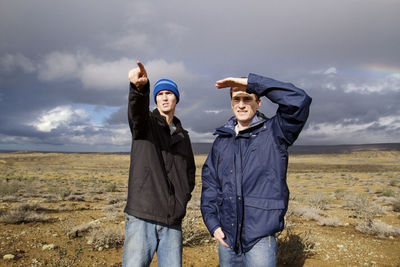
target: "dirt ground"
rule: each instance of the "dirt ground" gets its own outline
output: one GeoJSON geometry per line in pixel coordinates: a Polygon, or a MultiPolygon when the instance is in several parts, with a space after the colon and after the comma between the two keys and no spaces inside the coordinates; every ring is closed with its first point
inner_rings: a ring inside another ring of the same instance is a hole
{"type": "MultiPolygon", "coordinates": [[[[0,266],[121,266],[124,223],[123,211],[127,188],[129,154],[88,153],[43,153],[20,152],[16,153],[0,153],[0,266]]],[[[286,217],[287,227],[278,237],[279,250],[278,257],[279,265],[302,266],[400,266],[400,151],[365,151],[346,154],[331,154],[293,155],[289,159],[288,184],[291,191],[289,209],[286,217]]],[[[196,186],[183,223],[184,246],[183,253],[183,266],[218,266],[217,245],[205,229],[199,209],[201,186],[201,168],[206,155],[196,155],[196,186]]],[[[151,266],[156,266],[155,258],[151,266]]]]}

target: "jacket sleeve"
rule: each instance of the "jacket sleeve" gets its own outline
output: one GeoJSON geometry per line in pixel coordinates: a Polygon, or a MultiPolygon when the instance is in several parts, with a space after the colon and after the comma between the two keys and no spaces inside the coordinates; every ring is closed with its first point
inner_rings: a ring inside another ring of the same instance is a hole
{"type": "Polygon", "coordinates": [[[220,188],[217,176],[217,171],[216,167],[218,163],[217,160],[218,160],[214,152],[214,143],[213,147],[208,156],[203,166],[202,171],[202,182],[201,205],[201,209],[203,220],[207,228],[212,236],[214,232],[220,225],[218,210],[218,188],[220,188]]]}
{"type": "Polygon", "coordinates": [[[191,155],[188,160],[187,175],[187,176],[189,180],[188,183],[189,181],[190,192],[192,192],[194,188],[195,184],[196,168],[192,149],[190,139],[189,140],[189,146],[190,150],[189,154],[191,155]]]}
{"type": "Polygon", "coordinates": [[[130,129],[132,134],[133,138],[137,138],[141,136],[146,132],[147,126],[147,122],[149,118],[149,88],[150,86],[148,81],[147,83],[140,92],[134,84],[130,83],[129,97],[128,108],[128,117],[130,129]]]}
{"type": "Polygon", "coordinates": [[[250,73],[248,77],[248,83],[246,91],[249,93],[254,93],[260,96],[264,96],[274,103],[279,105],[276,115],[279,128],[279,137],[285,141],[287,145],[292,145],[297,138],[306,122],[309,114],[309,109],[312,99],[303,90],[296,87],[292,84],[282,82],[269,78],[250,73]]]}

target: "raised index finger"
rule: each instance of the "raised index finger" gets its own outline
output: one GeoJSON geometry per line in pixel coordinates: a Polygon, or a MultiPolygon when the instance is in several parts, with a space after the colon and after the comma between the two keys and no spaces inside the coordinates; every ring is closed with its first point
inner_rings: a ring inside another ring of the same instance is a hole
{"type": "Polygon", "coordinates": [[[140,70],[140,73],[143,75],[147,76],[147,73],[143,65],[140,61],[137,61],[137,64],[140,70]]]}

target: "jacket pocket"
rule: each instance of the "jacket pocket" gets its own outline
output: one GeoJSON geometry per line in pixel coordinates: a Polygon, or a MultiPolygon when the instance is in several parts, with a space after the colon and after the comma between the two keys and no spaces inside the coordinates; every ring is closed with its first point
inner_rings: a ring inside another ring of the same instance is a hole
{"type": "Polygon", "coordinates": [[[285,211],[285,200],[269,199],[249,197],[244,197],[244,205],[243,236],[245,236],[248,241],[254,240],[260,237],[270,235],[282,230],[284,225],[283,219],[285,211]]]}
{"type": "Polygon", "coordinates": [[[259,198],[251,197],[245,197],[244,200],[244,205],[247,206],[262,209],[266,210],[283,209],[285,208],[285,202],[284,200],[270,199],[259,198]]]}
{"type": "Polygon", "coordinates": [[[233,217],[234,213],[232,208],[232,204],[230,200],[225,198],[221,195],[222,196],[218,195],[217,198],[218,216],[221,227],[226,237],[225,240],[226,243],[231,246],[233,242],[232,243],[233,237],[233,233],[236,231],[233,227],[234,218],[233,217]]]}

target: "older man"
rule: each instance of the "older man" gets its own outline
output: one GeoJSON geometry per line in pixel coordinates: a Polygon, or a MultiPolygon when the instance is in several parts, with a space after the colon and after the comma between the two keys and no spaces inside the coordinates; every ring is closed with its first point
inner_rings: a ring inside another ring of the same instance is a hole
{"type": "Polygon", "coordinates": [[[227,78],[216,82],[216,88],[222,88],[231,87],[231,105],[234,115],[225,125],[215,130],[217,135],[202,171],[202,190],[201,209],[204,221],[209,231],[219,243],[219,259],[221,267],[230,266],[275,266],[277,247],[273,234],[284,229],[284,218],[288,205],[289,190],[286,181],[286,175],[288,163],[288,147],[293,144],[305,124],[308,117],[311,98],[302,90],[289,83],[285,83],[272,79],[253,74],[249,74],[248,78],[227,78]],[[275,116],[268,118],[258,111],[262,96],[279,105],[275,116]]]}

